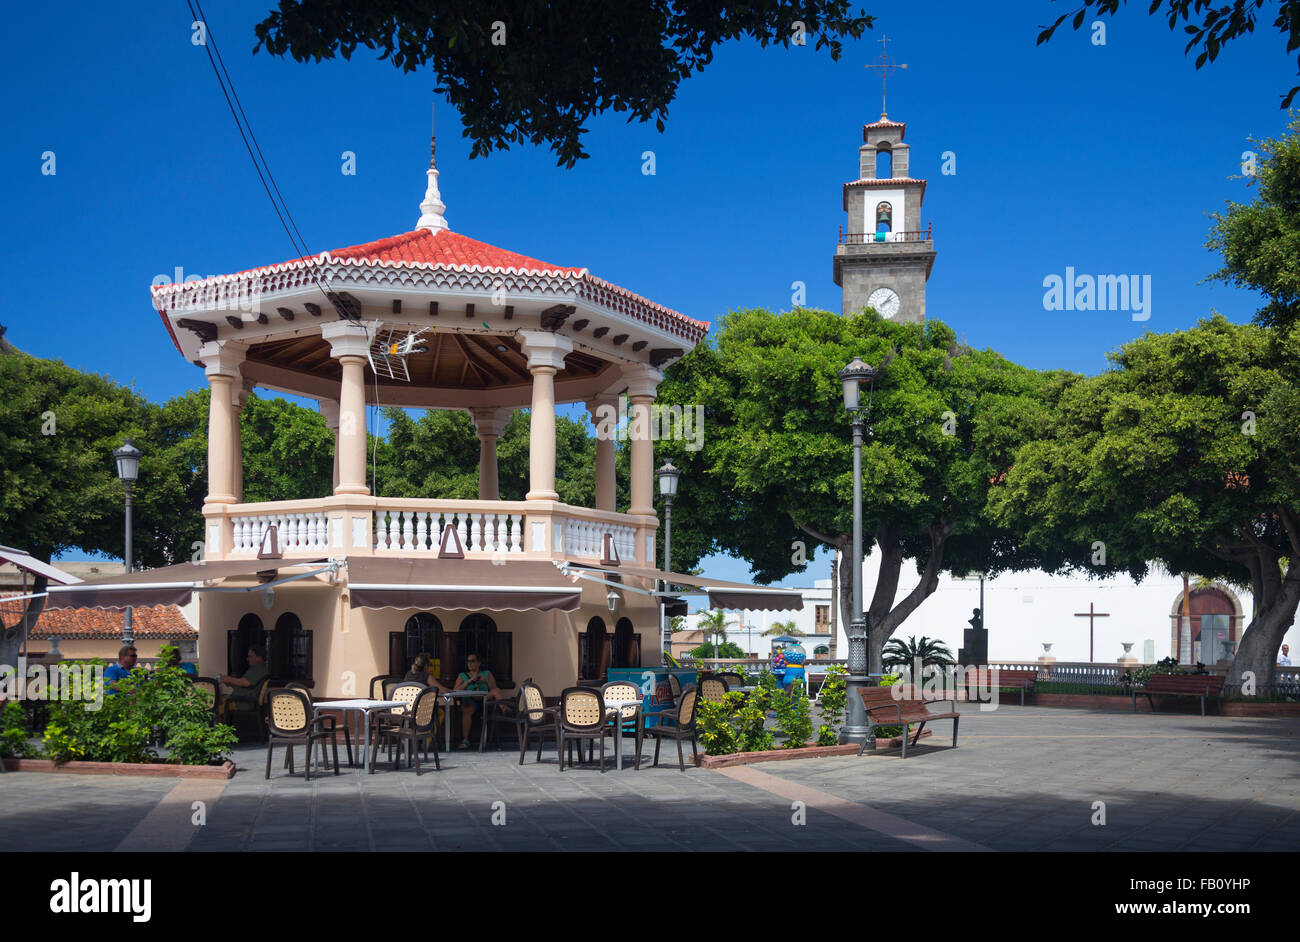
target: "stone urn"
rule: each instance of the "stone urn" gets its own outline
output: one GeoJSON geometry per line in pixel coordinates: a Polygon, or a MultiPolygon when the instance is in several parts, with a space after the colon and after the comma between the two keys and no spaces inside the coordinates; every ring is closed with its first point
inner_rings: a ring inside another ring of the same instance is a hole
{"type": "Polygon", "coordinates": [[[1053,643],[1043,643],[1042,646],[1044,655],[1049,655],[1050,651],[1053,646],[1053,643]]]}
{"type": "Polygon", "coordinates": [[[1124,650],[1124,654],[1126,658],[1130,656],[1131,650],[1134,646],[1136,642],[1127,642],[1122,644],[1124,650]]]}

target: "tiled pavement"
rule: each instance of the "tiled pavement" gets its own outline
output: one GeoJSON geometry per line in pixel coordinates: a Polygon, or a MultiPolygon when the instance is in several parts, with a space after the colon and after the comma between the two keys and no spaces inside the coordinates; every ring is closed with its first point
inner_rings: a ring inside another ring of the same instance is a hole
{"type": "Polygon", "coordinates": [[[552,750],[520,767],[512,751],[445,754],[442,772],[382,769],[371,775],[350,769],[306,781],[281,769],[279,749],[270,782],[263,778],[265,749],[242,747],[236,755],[240,770],[230,782],[178,785],[175,780],[16,773],[0,776],[0,848],[36,850],[187,849],[194,850],[815,850],[986,849],[1009,850],[1290,850],[1300,844],[1300,789],[1293,778],[1300,745],[1300,720],[1085,712],[1009,705],[988,713],[964,712],[958,750],[947,749],[949,724],[943,723],[903,762],[896,749],[871,756],[767,763],[724,772],[669,766],[601,775],[593,765],[559,773],[552,750]],[[193,825],[195,796],[205,801],[206,824],[193,825]],[[1105,802],[1106,824],[1093,825],[1094,802],[1105,802]],[[793,799],[806,802],[806,824],[797,825],[793,799]]]}

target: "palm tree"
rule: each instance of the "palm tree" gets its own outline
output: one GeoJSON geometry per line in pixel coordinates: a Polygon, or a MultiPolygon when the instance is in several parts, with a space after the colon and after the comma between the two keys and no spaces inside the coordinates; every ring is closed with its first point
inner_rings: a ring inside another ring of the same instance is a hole
{"type": "Polygon", "coordinates": [[[899,666],[911,666],[919,660],[922,668],[933,666],[948,667],[955,663],[955,659],[947,646],[936,640],[923,636],[918,641],[913,635],[905,642],[895,638],[888,641],[882,650],[882,662],[886,667],[899,666]]]}
{"type": "Polygon", "coordinates": [[[706,642],[712,634],[717,644],[725,638],[726,630],[733,623],[727,620],[725,610],[717,609],[711,612],[700,612],[697,628],[704,633],[706,642]]]}
{"type": "Polygon", "coordinates": [[[784,635],[794,637],[802,637],[806,634],[800,630],[794,620],[789,620],[784,622],[776,622],[768,629],[762,632],[761,636],[784,635]]]}

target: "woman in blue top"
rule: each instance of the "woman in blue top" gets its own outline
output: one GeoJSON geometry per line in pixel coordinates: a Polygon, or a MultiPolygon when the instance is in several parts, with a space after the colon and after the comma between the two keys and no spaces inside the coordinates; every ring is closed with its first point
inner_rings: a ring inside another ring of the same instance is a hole
{"type": "MultiPolygon", "coordinates": [[[[467,656],[467,670],[458,674],[455,684],[454,690],[488,691],[487,700],[495,700],[500,698],[501,693],[490,671],[481,670],[481,660],[475,652],[467,656]]],[[[469,733],[474,715],[483,715],[485,698],[465,698],[461,703],[462,739],[458,748],[465,749],[469,747],[469,733]],[[473,709],[466,709],[470,704],[473,709]]]]}

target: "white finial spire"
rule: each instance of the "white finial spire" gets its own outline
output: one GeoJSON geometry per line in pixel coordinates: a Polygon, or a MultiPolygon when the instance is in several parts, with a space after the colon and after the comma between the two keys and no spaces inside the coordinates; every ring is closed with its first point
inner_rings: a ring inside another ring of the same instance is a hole
{"type": "Polygon", "coordinates": [[[439,173],[436,167],[436,135],[431,132],[431,158],[429,168],[427,172],[428,182],[424,200],[420,205],[421,213],[416,228],[427,229],[436,233],[439,229],[450,229],[443,215],[446,207],[441,199],[437,181],[439,173]]]}

